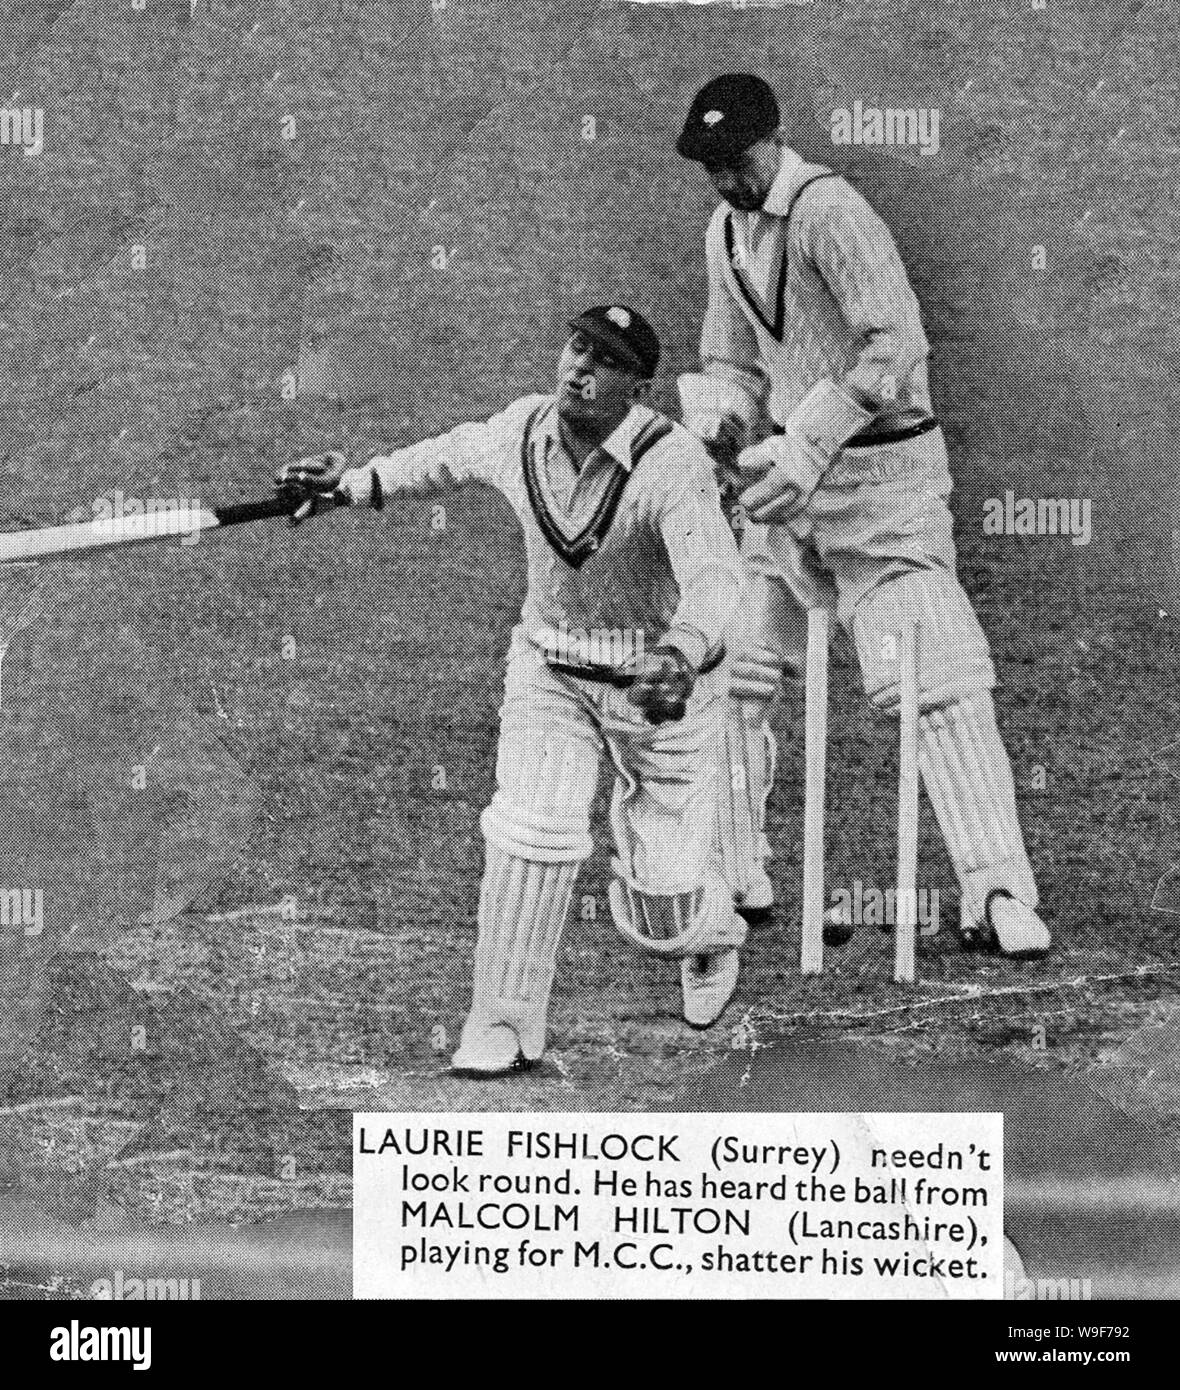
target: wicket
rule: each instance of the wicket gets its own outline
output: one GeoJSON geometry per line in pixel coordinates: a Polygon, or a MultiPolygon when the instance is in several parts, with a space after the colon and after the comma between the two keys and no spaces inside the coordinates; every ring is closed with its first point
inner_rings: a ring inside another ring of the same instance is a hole
{"type": "Polygon", "coordinates": [[[823,969],[824,863],[825,800],[830,614],[826,609],[809,608],[805,682],[805,782],[801,972],[805,975],[821,973],[823,969]]]}
{"type": "MultiPolygon", "coordinates": [[[[826,608],[809,610],[805,684],[805,773],[801,971],[805,975],[822,973],[824,962],[824,847],[830,615],[826,608]]],[[[918,623],[907,622],[895,639],[899,692],[899,757],[898,859],[894,943],[894,979],[900,983],[913,984],[916,977],[917,867],[919,792],[918,740],[918,623]]]]}

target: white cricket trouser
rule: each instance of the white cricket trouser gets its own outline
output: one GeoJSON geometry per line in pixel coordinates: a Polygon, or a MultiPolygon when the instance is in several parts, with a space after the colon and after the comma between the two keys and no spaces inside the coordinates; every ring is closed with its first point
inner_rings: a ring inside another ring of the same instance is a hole
{"type": "Polygon", "coordinates": [[[526,1058],[537,1059],[544,1049],[548,1000],[554,977],[556,956],[580,864],[591,854],[590,815],[604,753],[616,770],[612,809],[617,874],[638,902],[636,932],[658,951],[663,917],[675,923],[701,909],[702,898],[726,897],[720,877],[710,869],[721,731],[728,671],[724,665],[699,679],[684,720],[653,727],[620,689],[555,672],[519,631],[510,650],[497,763],[497,791],[482,820],[487,849],[480,899],[472,1010],[465,1031],[465,1047],[479,1030],[511,1027],[526,1058]]]}

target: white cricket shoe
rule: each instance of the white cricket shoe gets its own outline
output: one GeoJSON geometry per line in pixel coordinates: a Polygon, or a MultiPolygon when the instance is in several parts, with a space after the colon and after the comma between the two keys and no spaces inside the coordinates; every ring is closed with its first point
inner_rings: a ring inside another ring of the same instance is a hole
{"type": "Polygon", "coordinates": [[[721,1015],[732,997],[736,988],[740,964],[740,955],[737,949],[731,948],[715,953],[688,957],[681,961],[681,978],[683,994],[683,1015],[686,1022],[694,1028],[704,1029],[713,1025],[721,1015]]]}
{"type": "Polygon", "coordinates": [[[522,1051],[517,1033],[510,1025],[501,1023],[487,1024],[469,1015],[464,1025],[459,1046],[452,1058],[451,1069],[456,1074],[482,1079],[488,1079],[526,1071],[536,1066],[540,1059],[527,1059],[522,1051]]]}
{"type": "Polygon", "coordinates": [[[976,925],[966,923],[964,934],[969,944],[979,943],[984,947],[1010,958],[1025,959],[1037,959],[1047,954],[1052,944],[1049,930],[1034,909],[1005,892],[994,892],[988,899],[985,923],[976,925]]]}

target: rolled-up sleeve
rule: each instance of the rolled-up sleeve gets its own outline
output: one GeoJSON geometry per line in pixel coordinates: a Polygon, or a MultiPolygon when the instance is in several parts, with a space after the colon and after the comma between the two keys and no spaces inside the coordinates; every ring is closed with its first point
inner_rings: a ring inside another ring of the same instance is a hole
{"type": "Polygon", "coordinates": [[[744,583],[743,568],[733,535],[723,516],[718,493],[707,459],[702,456],[668,497],[661,510],[660,531],[681,598],[665,639],[678,646],[698,669],[709,653],[718,647],[740,604],[744,583]]]}
{"type": "Polygon", "coordinates": [[[877,408],[903,393],[906,383],[929,350],[916,297],[892,236],[883,221],[854,189],[845,184],[833,197],[828,189],[822,201],[801,200],[797,215],[801,250],[821,274],[850,329],[857,335],[857,357],[849,363],[842,385],[877,408]]]}

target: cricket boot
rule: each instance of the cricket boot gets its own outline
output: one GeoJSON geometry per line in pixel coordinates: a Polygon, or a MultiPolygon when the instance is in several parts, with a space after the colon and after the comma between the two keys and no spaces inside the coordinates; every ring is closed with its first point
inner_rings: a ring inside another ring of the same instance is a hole
{"type": "Polygon", "coordinates": [[[537,1066],[539,1059],[529,1059],[523,1054],[516,1031],[509,1025],[501,1023],[486,1023],[470,1014],[464,1025],[459,1046],[452,1058],[451,1071],[456,1075],[479,1079],[491,1079],[525,1072],[537,1066]]]}
{"type": "Polygon", "coordinates": [[[667,959],[680,959],[684,1020],[695,1028],[707,1028],[717,1021],[735,991],[739,970],[739,951],[747,936],[747,924],[734,908],[731,890],[721,871],[708,869],[699,888],[668,893],[654,893],[631,878],[623,861],[613,860],[614,878],[607,891],[614,923],[625,938],[644,952],[667,959]]]}
{"type": "Polygon", "coordinates": [[[1015,959],[1040,959],[1051,950],[1051,937],[1047,927],[1035,910],[1003,890],[989,894],[983,922],[974,921],[965,902],[961,916],[961,931],[966,949],[1001,955],[1015,959]]]}
{"type": "Polygon", "coordinates": [[[740,952],[736,949],[728,949],[717,953],[696,955],[685,958],[681,963],[681,978],[683,994],[683,1015],[686,1022],[695,1029],[707,1029],[717,1022],[734,994],[740,970],[740,952]]]}

